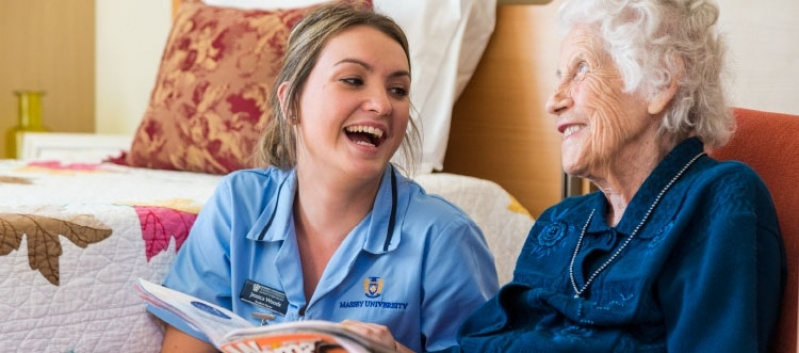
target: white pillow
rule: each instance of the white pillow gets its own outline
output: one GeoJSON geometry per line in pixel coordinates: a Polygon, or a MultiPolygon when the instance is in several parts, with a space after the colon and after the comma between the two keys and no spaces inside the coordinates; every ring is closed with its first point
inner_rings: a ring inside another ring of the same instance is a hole
{"type": "MultiPolygon", "coordinates": [[[[375,11],[391,16],[403,28],[409,40],[412,72],[411,100],[421,119],[417,123],[422,131],[423,147],[421,164],[417,170],[420,173],[428,173],[434,170],[442,170],[449,132],[453,105],[470,79],[494,30],[496,11],[496,0],[373,0],[375,11]]],[[[254,9],[271,9],[301,7],[325,2],[329,0],[204,0],[209,5],[254,9]]]]}

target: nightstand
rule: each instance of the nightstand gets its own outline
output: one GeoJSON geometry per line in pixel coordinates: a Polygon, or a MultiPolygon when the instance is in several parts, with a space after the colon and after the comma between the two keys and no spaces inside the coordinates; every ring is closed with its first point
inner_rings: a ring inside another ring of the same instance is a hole
{"type": "Polygon", "coordinates": [[[25,161],[44,160],[56,160],[66,163],[98,163],[110,157],[118,157],[123,150],[130,150],[133,136],[121,135],[79,133],[25,133],[22,137],[22,144],[20,152],[20,159],[25,161]]]}

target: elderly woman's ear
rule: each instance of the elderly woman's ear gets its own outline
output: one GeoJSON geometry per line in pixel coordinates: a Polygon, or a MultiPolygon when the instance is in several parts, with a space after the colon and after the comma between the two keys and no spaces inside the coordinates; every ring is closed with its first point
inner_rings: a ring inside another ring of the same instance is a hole
{"type": "Polygon", "coordinates": [[[675,55],[674,59],[676,70],[669,75],[669,81],[668,83],[656,88],[649,98],[648,111],[649,115],[658,115],[664,112],[676,94],[680,86],[680,81],[684,74],[684,63],[681,57],[675,55]]]}

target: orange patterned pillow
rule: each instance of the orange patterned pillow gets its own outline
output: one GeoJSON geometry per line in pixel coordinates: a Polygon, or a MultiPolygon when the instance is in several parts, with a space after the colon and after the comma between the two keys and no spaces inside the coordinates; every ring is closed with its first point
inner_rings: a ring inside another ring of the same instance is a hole
{"type": "MultiPolygon", "coordinates": [[[[255,166],[252,153],[258,141],[259,135],[271,116],[267,103],[291,28],[311,7],[273,11],[236,9],[211,6],[198,2],[187,2],[182,5],[175,19],[163,56],[149,105],[135,135],[129,154],[116,160],[129,166],[220,174],[255,166]]],[[[351,1],[371,10],[371,0],[351,1]]]]}

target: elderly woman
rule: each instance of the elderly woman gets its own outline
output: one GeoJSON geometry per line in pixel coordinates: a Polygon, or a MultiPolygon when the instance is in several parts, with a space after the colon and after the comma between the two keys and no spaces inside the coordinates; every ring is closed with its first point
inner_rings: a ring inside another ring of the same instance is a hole
{"type": "MultiPolygon", "coordinates": [[[[714,28],[719,15],[717,5],[703,0],[566,0],[558,14],[568,33],[563,43],[558,69],[558,83],[546,107],[556,118],[558,130],[562,133],[562,164],[568,174],[590,179],[600,191],[565,200],[542,213],[530,232],[517,263],[514,280],[478,310],[460,328],[456,351],[479,352],[664,352],[765,352],[775,328],[785,274],[785,255],[772,200],[763,182],[750,167],[738,162],[718,162],[705,155],[704,148],[723,144],[731,134],[732,118],[725,101],[720,80],[724,47],[714,28]]],[[[372,334],[380,338],[380,330],[370,327],[372,334]]]]}

